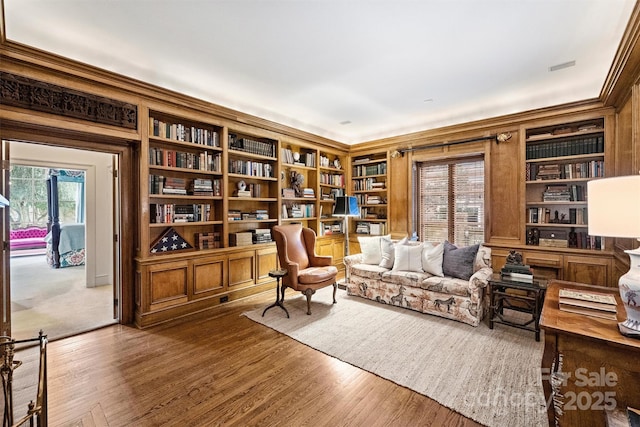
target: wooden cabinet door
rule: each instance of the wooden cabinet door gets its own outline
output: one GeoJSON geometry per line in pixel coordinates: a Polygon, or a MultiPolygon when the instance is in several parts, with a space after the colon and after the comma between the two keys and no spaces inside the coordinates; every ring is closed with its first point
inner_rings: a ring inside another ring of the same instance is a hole
{"type": "Polygon", "coordinates": [[[192,262],[193,276],[193,282],[192,293],[194,298],[200,298],[221,293],[226,291],[227,272],[226,265],[226,257],[222,256],[214,256],[206,258],[197,259],[192,262]]]}
{"type": "Polygon", "coordinates": [[[600,286],[611,286],[611,260],[599,257],[589,256],[564,255],[564,280],[574,282],[600,286]]]}
{"type": "Polygon", "coordinates": [[[273,248],[260,249],[256,251],[257,280],[260,283],[262,283],[275,280],[268,275],[270,271],[276,269],[278,264],[277,259],[277,251],[275,247],[273,248]]]}
{"type": "MultiPolygon", "coordinates": [[[[188,300],[189,265],[187,260],[170,262],[159,263],[148,266],[146,273],[149,293],[147,296],[148,310],[155,310],[187,302],[188,300]]],[[[146,306],[145,301],[142,306],[146,306]]]]}
{"type": "Polygon", "coordinates": [[[228,261],[229,290],[253,285],[255,284],[256,274],[255,270],[256,255],[254,250],[250,250],[242,252],[229,254],[228,261]]]}

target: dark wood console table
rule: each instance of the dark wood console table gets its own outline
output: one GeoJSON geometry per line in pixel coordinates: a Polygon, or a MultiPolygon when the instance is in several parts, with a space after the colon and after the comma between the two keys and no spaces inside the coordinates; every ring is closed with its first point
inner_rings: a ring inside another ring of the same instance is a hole
{"type": "Polygon", "coordinates": [[[618,322],[627,318],[617,288],[607,288],[562,281],[551,281],[548,285],[540,321],[545,337],[545,345],[541,369],[550,425],[569,426],[606,426],[606,410],[640,407],[640,339],[631,339],[620,334],[616,321],[567,312],[559,309],[559,289],[566,288],[609,293],[615,296],[618,303],[617,310],[618,322]]]}

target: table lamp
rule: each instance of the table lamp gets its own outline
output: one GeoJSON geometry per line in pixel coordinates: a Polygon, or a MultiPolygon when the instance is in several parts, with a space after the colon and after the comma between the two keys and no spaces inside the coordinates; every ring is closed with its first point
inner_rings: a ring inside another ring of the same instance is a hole
{"type": "MultiPolygon", "coordinates": [[[[640,239],[640,175],[632,175],[592,180],[587,183],[588,203],[588,230],[590,235],[640,239]]],[[[619,278],[619,290],[627,315],[627,319],[619,324],[620,331],[624,336],[640,337],[640,247],[634,250],[624,250],[630,257],[630,270],[619,278]]]]}
{"type": "Polygon", "coordinates": [[[333,216],[338,217],[343,217],[343,230],[345,237],[345,256],[349,256],[349,242],[347,218],[355,216],[359,216],[359,210],[356,197],[352,196],[340,196],[336,198],[334,207],[333,216]]]}

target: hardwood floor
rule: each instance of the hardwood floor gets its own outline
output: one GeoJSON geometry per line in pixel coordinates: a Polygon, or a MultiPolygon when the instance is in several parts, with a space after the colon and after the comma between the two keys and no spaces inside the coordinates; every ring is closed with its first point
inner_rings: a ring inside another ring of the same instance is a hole
{"type": "MultiPolygon", "coordinates": [[[[206,318],[192,318],[145,330],[119,325],[48,343],[49,426],[201,426],[206,425],[253,426],[281,425],[294,426],[387,426],[474,426],[478,424],[417,393],[312,349],[288,337],[249,320],[240,313],[272,303],[270,293],[221,307],[206,318]]],[[[26,362],[19,370],[35,370],[34,354],[19,352],[17,358],[26,362]]],[[[23,400],[28,387],[23,386],[17,392],[23,400]]],[[[16,401],[16,408],[26,408],[26,404],[16,401]]]]}

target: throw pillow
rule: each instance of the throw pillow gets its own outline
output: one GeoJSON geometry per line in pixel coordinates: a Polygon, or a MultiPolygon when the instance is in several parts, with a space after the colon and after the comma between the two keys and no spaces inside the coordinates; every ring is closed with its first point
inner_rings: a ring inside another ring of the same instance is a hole
{"type": "Polygon", "coordinates": [[[363,258],[362,263],[366,264],[377,265],[379,264],[382,258],[382,254],[381,245],[380,241],[382,237],[390,237],[390,235],[386,236],[372,236],[370,237],[358,236],[358,240],[363,258]]]}
{"type": "Polygon", "coordinates": [[[459,248],[445,240],[444,245],[443,270],[444,275],[465,280],[469,280],[473,273],[474,261],[479,248],[478,244],[471,246],[459,248]]]}
{"type": "Polygon", "coordinates": [[[416,245],[396,244],[395,251],[395,258],[392,270],[395,271],[402,271],[423,272],[422,265],[422,244],[416,245]]]}
{"type": "Polygon", "coordinates": [[[405,244],[407,240],[406,237],[395,243],[389,236],[383,236],[380,241],[381,243],[381,260],[378,266],[389,269],[392,269],[394,264],[395,258],[395,249],[396,245],[400,245],[405,244]]]}
{"type": "Polygon", "coordinates": [[[426,272],[440,277],[444,277],[443,268],[444,246],[443,242],[435,246],[430,243],[426,242],[423,244],[422,257],[422,269],[426,272]]]}

